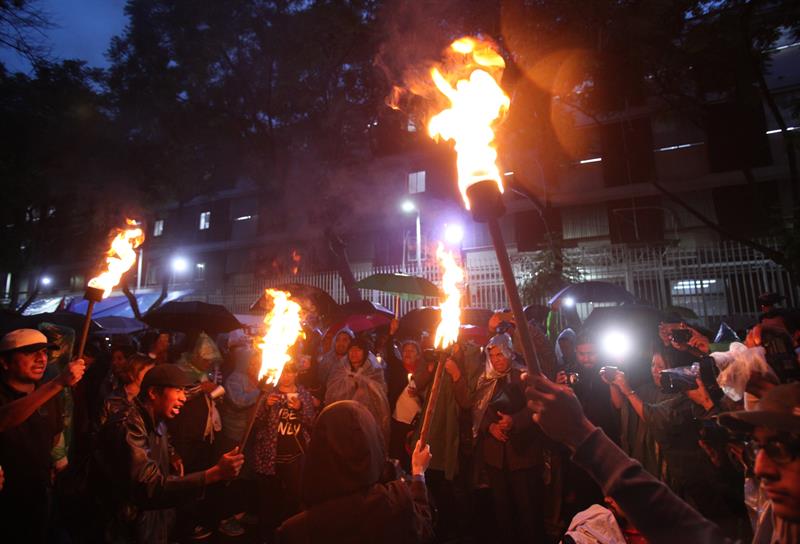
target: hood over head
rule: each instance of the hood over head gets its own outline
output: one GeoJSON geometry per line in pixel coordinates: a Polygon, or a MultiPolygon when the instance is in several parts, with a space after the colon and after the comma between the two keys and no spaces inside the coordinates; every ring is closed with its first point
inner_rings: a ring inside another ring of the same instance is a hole
{"type": "Polygon", "coordinates": [[[329,405],[320,414],[315,425],[304,467],[302,492],[304,501],[310,506],[366,488],[378,482],[385,463],[385,454],[382,435],[373,415],[362,405],[353,401],[339,401],[329,405]]]}

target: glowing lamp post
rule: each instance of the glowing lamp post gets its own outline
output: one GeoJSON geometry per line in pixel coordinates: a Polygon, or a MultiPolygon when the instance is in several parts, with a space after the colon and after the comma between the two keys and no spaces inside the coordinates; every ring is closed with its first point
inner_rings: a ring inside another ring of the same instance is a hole
{"type": "Polygon", "coordinates": [[[511,101],[497,82],[505,65],[501,56],[488,45],[471,38],[461,38],[450,45],[453,54],[460,55],[466,64],[474,68],[467,79],[459,79],[453,86],[437,68],[432,69],[431,76],[437,88],[449,101],[451,106],[432,117],[427,127],[430,137],[454,141],[457,154],[458,185],[466,207],[471,212],[475,221],[487,224],[496,254],[529,371],[537,374],[541,373],[539,362],[527,325],[512,268],[498,220],[506,211],[501,197],[503,190],[500,171],[496,163],[497,152],[493,144],[495,136],[493,126],[509,108],[511,101]]]}
{"type": "Polygon", "coordinates": [[[106,267],[103,272],[89,281],[84,296],[88,303],[76,358],[81,358],[84,352],[93,311],[95,304],[110,295],[114,287],[119,284],[122,277],[133,265],[136,261],[137,255],[135,250],[144,242],[145,236],[143,231],[134,220],[126,219],[127,229],[117,229],[117,233],[112,241],[106,257],[106,267]]]}

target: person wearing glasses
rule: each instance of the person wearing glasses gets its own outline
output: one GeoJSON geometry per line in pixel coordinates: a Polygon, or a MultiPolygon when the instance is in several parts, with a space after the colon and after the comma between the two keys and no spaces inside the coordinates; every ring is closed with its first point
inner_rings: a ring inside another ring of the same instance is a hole
{"type": "MultiPolygon", "coordinates": [[[[730,543],[718,526],[704,517],[669,490],[667,486],[643,469],[639,463],[629,457],[598,428],[587,419],[575,394],[568,386],[553,383],[544,377],[532,376],[526,391],[534,420],[550,438],[564,444],[571,451],[573,461],[587,472],[618,505],[627,518],[651,544],[679,542],[683,544],[730,543]]],[[[753,437],[749,447],[754,454],[754,470],[768,499],[755,533],[753,544],[800,543],[800,382],[776,386],[768,391],[761,400],[758,410],[730,412],[720,416],[720,423],[748,433],[753,437]]]]}
{"type": "Polygon", "coordinates": [[[748,456],[753,462],[753,469],[767,500],[759,516],[753,542],[800,542],[800,382],[776,386],[769,390],[761,400],[757,410],[732,412],[720,415],[720,423],[735,431],[746,433],[753,438],[747,444],[748,456]]]}

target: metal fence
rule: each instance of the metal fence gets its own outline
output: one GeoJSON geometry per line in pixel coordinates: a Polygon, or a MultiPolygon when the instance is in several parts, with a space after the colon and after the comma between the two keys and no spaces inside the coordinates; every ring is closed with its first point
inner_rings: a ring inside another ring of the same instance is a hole
{"type": "MultiPolygon", "coordinates": [[[[565,259],[577,267],[583,280],[603,280],[623,286],[641,300],[659,307],[678,306],[692,309],[706,326],[713,327],[723,320],[738,328],[752,322],[758,313],[757,296],[765,292],[777,292],[787,297],[787,305],[796,306],[800,300],[800,294],[792,285],[787,271],[756,251],[737,243],[722,243],[708,247],[647,247],[603,246],[564,249],[565,259]]],[[[265,288],[287,283],[304,283],[324,289],[339,303],[348,299],[338,272],[331,271],[314,274],[302,274],[254,282],[244,285],[228,285],[195,293],[191,298],[224,305],[236,313],[245,313],[265,288]]],[[[469,253],[466,257],[466,272],[469,292],[468,305],[492,309],[509,307],[496,258],[491,251],[469,253]]],[[[539,254],[535,253],[518,253],[512,257],[518,284],[531,280],[539,254]]],[[[377,272],[403,272],[402,265],[389,266],[360,266],[353,269],[356,281],[377,272]]],[[[418,270],[410,269],[405,272],[419,275],[439,284],[442,277],[438,266],[429,263],[418,270]]],[[[396,301],[392,295],[375,291],[362,291],[363,297],[393,309],[396,301]]],[[[400,315],[421,304],[436,304],[435,300],[412,301],[400,300],[400,315]]],[[[591,309],[591,305],[582,305],[580,313],[587,314],[591,309]]]]}

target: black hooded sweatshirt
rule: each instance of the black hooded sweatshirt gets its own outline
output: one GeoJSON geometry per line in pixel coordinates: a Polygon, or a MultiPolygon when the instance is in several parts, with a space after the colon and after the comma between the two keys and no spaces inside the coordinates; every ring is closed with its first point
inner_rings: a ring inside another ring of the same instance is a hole
{"type": "Polygon", "coordinates": [[[380,542],[385,544],[426,542],[432,537],[432,522],[425,484],[419,481],[409,483],[398,480],[383,484],[379,482],[386,458],[381,433],[371,413],[360,404],[352,401],[339,401],[330,405],[322,411],[315,425],[304,469],[302,489],[306,510],[287,520],[278,530],[278,543],[285,544],[329,543],[355,544],[380,542]]]}

